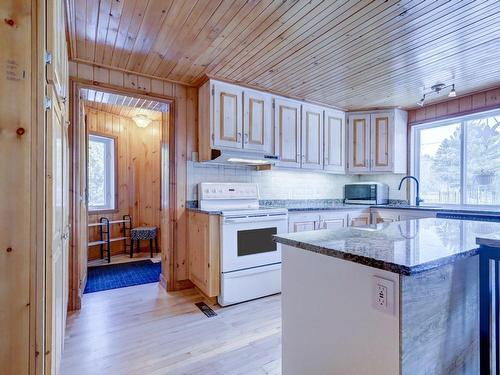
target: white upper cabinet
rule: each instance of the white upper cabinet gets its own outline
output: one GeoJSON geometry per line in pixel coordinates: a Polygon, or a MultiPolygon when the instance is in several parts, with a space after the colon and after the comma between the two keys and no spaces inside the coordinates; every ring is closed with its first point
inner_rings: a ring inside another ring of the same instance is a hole
{"type": "Polygon", "coordinates": [[[272,97],[268,94],[253,90],[244,89],[243,96],[243,106],[244,110],[243,125],[243,149],[258,151],[268,154],[272,154],[274,147],[274,139],[272,119],[272,97]]]}
{"type": "Polygon", "coordinates": [[[349,115],[349,137],[348,135],[349,143],[349,172],[354,173],[366,172],[370,171],[369,161],[370,155],[370,115],[368,114],[349,115]]]}
{"type": "Polygon", "coordinates": [[[276,165],[299,168],[301,160],[301,102],[281,98],[276,98],[274,111],[275,125],[275,152],[278,157],[276,165]]]}
{"type": "Polygon", "coordinates": [[[323,142],[324,136],[323,116],[324,108],[307,104],[302,105],[301,138],[301,164],[302,168],[311,169],[323,169],[323,155],[324,147],[323,142]]]}
{"type": "Polygon", "coordinates": [[[406,173],[407,147],[407,116],[406,112],[396,109],[397,110],[380,111],[357,113],[349,115],[349,134],[348,138],[349,156],[349,173],[380,173],[384,172],[399,173],[406,173]]]}
{"type": "Polygon", "coordinates": [[[243,133],[242,99],[243,91],[241,87],[224,83],[216,82],[213,86],[214,119],[213,122],[213,143],[214,147],[240,149],[243,147],[242,137],[243,133]]]}
{"type": "Polygon", "coordinates": [[[343,111],[329,109],[325,109],[324,114],[324,170],[336,173],[345,173],[345,160],[346,156],[345,143],[346,134],[345,129],[345,115],[343,111]]]}

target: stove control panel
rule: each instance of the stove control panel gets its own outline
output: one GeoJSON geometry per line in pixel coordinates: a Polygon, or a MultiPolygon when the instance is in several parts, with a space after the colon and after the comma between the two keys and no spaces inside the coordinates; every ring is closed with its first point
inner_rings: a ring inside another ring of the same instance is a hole
{"type": "Polygon", "coordinates": [[[210,183],[204,182],[199,184],[198,189],[198,196],[199,200],[215,200],[238,199],[249,199],[258,200],[259,198],[258,185],[253,183],[210,183]]]}

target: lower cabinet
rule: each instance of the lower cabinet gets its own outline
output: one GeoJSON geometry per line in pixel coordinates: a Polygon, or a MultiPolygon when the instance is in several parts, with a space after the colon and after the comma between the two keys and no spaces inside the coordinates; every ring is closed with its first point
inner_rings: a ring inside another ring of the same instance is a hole
{"type": "Polygon", "coordinates": [[[308,231],[320,229],[334,229],[352,226],[366,225],[370,224],[370,216],[369,209],[362,209],[364,210],[346,211],[339,210],[325,211],[314,211],[295,213],[289,213],[289,232],[293,232],[308,231]]]}
{"type": "Polygon", "coordinates": [[[189,258],[189,280],[198,287],[202,293],[209,297],[215,297],[219,295],[220,283],[220,266],[219,262],[220,256],[220,217],[217,215],[211,215],[199,212],[189,211],[188,218],[188,230],[187,243],[189,258]]]}
{"type": "Polygon", "coordinates": [[[431,211],[422,211],[399,209],[378,209],[371,209],[372,223],[379,223],[399,221],[415,219],[422,218],[427,218],[434,217],[437,215],[431,211]]]}
{"type": "Polygon", "coordinates": [[[369,225],[370,223],[370,212],[368,208],[367,210],[361,211],[350,212],[348,215],[348,226],[360,226],[369,225]]]}

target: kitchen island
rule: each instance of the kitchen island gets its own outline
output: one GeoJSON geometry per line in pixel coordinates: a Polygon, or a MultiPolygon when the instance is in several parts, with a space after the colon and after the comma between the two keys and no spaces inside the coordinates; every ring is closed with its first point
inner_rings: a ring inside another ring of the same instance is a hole
{"type": "Polygon", "coordinates": [[[500,232],[500,223],[427,218],[359,227],[295,233],[276,236],[276,241],[283,243],[282,258],[283,370],[283,374],[479,374],[479,267],[477,237],[488,237],[500,232]]]}

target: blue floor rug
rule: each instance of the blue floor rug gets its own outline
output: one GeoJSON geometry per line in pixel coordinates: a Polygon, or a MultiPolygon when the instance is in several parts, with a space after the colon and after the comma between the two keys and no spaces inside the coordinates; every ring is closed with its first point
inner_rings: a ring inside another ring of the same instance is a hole
{"type": "Polygon", "coordinates": [[[90,293],[112,289],[120,288],[137,285],[158,282],[161,269],[161,262],[154,263],[148,259],[143,261],[136,261],[112,265],[93,267],[88,267],[87,281],[84,293],[90,293]]]}

